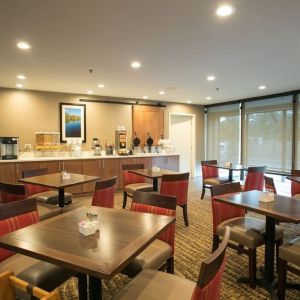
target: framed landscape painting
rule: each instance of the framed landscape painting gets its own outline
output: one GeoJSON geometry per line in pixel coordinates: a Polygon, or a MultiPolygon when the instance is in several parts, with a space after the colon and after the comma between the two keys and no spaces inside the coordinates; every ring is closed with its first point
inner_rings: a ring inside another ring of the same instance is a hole
{"type": "Polygon", "coordinates": [[[67,142],[68,139],[79,140],[86,143],[86,104],[82,104],[60,103],[60,132],[61,142],[67,142]]]}

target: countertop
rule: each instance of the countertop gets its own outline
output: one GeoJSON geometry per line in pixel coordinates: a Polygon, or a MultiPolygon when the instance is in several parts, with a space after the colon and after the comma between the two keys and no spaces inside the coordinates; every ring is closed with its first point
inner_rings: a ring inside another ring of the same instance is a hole
{"type": "Polygon", "coordinates": [[[162,153],[145,153],[129,155],[94,155],[89,151],[84,151],[82,156],[72,156],[68,155],[58,156],[53,156],[35,157],[33,153],[22,153],[18,159],[6,160],[0,160],[0,165],[1,163],[16,162],[29,162],[33,161],[36,162],[40,161],[73,160],[88,160],[97,159],[126,158],[138,158],[166,156],[179,156],[179,154],[177,153],[170,154],[169,152],[168,154],[162,153]]]}

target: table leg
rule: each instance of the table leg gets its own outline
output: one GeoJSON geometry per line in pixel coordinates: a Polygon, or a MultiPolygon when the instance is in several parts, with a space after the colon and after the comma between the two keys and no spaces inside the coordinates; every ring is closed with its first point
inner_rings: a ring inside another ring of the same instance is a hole
{"type": "Polygon", "coordinates": [[[229,169],[229,182],[232,182],[233,180],[233,170],[231,169],[229,169]]]}
{"type": "Polygon", "coordinates": [[[267,216],[266,217],[266,230],[265,251],[265,258],[264,277],[267,284],[272,284],[274,280],[274,262],[275,234],[275,219],[271,217],[267,216]]]}
{"type": "Polygon", "coordinates": [[[240,173],[240,180],[243,181],[244,179],[244,170],[241,170],[240,173]]]}
{"type": "Polygon", "coordinates": [[[65,202],[64,199],[65,201],[64,196],[64,188],[59,188],[59,207],[62,207],[60,208],[64,207],[65,202]]]}
{"type": "Polygon", "coordinates": [[[153,191],[156,191],[154,192],[158,191],[158,178],[153,178],[153,191]]]}
{"type": "Polygon", "coordinates": [[[101,279],[91,276],[89,276],[89,299],[92,300],[101,300],[102,298],[102,284],[101,279]]]}
{"type": "Polygon", "coordinates": [[[78,280],[78,284],[79,300],[86,300],[88,299],[87,294],[87,275],[80,273],[78,275],[77,273],[78,280]]]}

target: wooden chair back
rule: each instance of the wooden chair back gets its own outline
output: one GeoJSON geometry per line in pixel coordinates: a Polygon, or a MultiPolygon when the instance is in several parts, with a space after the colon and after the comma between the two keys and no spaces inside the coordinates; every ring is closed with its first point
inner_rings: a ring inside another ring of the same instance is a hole
{"type": "Polygon", "coordinates": [[[92,200],[92,205],[95,206],[113,208],[114,206],[114,196],[117,177],[116,175],[115,177],[111,178],[105,180],[97,181],[95,187],[95,191],[92,200]]]}
{"type": "Polygon", "coordinates": [[[40,168],[40,169],[24,170],[22,170],[22,174],[23,178],[25,178],[37,176],[44,175],[48,174],[48,169],[46,168],[40,168]]]}
{"type": "Polygon", "coordinates": [[[218,168],[207,166],[210,165],[215,165],[217,164],[217,160],[207,160],[205,161],[201,161],[202,171],[202,180],[209,178],[218,178],[219,176],[218,168]]]}
{"type": "Polygon", "coordinates": [[[37,206],[36,199],[32,198],[33,199],[27,199],[13,202],[4,204],[1,206],[0,213],[0,221],[23,214],[28,213],[33,211],[37,211],[37,206]]]}
{"type": "MultiPolygon", "coordinates": [[[[291,181],[291,195],[293,196],[297,194],[300,194],[300,184],[294,181],[291,181]]],[[[299,178],[300,174],[300,170],[294,170],[296,169],[292,170],[291,171],[291,176],[298,176],[299,178]]]]}
{"type": "Polygon", "coordinates": [[[33,297],[43,300],[59,300],[61,299],[57,291],[48,292],[44,290],[37,287],[33,286],[27,282],[18,278],[14,276],[13,272],[9,271],[7,271],[0,274],[0,300],[15,300],[16,296],[15,289],[18,289],[28,294],[33,297]]]}
{"type": "Polygon", "coordinates": [[[264,173],[266,170],[266,166],[258,166],[256,167],[248,167],[247,176],[245,182],[244,191],[257,190],[263,191],[264,187],[264,173]]]}
{"type": "Polygon", "coordinates": [[[239,182],[231,182],[229,183],[217,185],[211,187],[211,194],[212,198],[216,197],[217,196],[226,194],[235,193],[241,192],[241,186],[239,182]]]}
{"type": "MultiPolygon", "coordinates": [[[[26,197],[30,197],[30,196],[50,190],[49,188],[32,184],[27,184],[26,182],[25,187],[25,189],[26,197]]],[[[23,178],[26,178],[31,177],[44,175],[48,174],[48,169],[46,168],[40,168],[42,169],[23,170],[22,173],[23,178]]]]}
{"type": "Polygon", "coordinates": [[[195,288],[191,300],[197,300],[219,299],[220,295],[221,282],[224,269],[226,261],[226,249],[229,241],[230,233],[230,229],[226,226],[224,235],[222,241],[216,251],[215,251],[207,258],[202,262],[198,279],[197,284],[195,288]]]}
{"type": "Polygon", "coordinates": [[[23,184],[14,184],[10,183],[0,182],[0,200],[4,203],[5,203],[22,200],[26,198],[25,195],[25,188],[23,184]]]}

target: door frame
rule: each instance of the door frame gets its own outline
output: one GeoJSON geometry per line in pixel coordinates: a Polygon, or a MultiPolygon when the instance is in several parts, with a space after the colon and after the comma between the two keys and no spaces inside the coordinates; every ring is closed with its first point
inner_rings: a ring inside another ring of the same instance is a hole
{"type": "Polygon", "coordinates": [[[196,116],[195,114],[185,113],[173,112],[169,112],[169,134],[169,138],[170,138],[172,130],[171,122],[172,118],[173,117],[178,116],[182,116],[191,117],[192,124],[191,133],[191,157],[192,161],[191,164],[191,168],[190,177],[193,178],[195,177],[195,173],[196,155],[196,116]]]}

